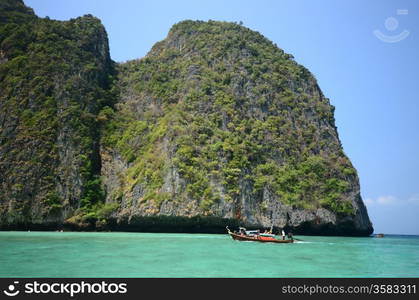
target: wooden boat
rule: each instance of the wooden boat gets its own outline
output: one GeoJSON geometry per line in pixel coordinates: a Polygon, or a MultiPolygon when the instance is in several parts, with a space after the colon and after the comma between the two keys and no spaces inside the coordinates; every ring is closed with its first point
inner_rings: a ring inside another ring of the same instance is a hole
{"type": "Polygon", "coordinates": [[[252,241],[266,243],[293,243],[295,239],[286,239],[288,240],[277,239],[271,234],[255,234],[249,235],[242,231],[240,233],[232,232],[230,231],[228,227],[227,228],[228,234],[234,239],[232,240],[245,241],[252,241]]]}

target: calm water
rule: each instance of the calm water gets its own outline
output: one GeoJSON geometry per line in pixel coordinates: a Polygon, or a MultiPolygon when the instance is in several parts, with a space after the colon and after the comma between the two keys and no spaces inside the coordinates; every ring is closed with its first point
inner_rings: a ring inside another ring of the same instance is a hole
{"type": "Polygon", "coordinates": [[[124,233],[24,232],[0,232],[0,277],[419,277],[419,236],[388,236],[381,238],[319,237],[297,236],[305,241],[292,244],[275,244],[233,241],[228,235],[186,234],[124,233]]]}

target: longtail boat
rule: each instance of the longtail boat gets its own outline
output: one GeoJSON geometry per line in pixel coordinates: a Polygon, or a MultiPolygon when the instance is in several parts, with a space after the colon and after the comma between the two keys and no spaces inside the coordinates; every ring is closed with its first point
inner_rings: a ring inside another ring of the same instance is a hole
{"type": "Polygon", "coordinates": [[[241,227],[238,232],[233,232],[229,230],[228,226],[226,227],[228,234],[234,239],[232,240],[245,241],[252,241],[266,243],[268,242],[273,243],[293,243],[294,239],[293,238],[289,239],[277,239],[274,234],[262,233],[258,231],[246,231],[245,228],[241,227]]]}

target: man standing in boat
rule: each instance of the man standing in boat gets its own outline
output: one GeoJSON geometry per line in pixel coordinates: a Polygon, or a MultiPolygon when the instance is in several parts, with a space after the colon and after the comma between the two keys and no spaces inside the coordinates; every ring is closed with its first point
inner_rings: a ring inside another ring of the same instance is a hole
{"type": "Polygon", "coordinates": [[[282,230],[282,239],[285,240],[285,233],[283,229],[282,230]]]}

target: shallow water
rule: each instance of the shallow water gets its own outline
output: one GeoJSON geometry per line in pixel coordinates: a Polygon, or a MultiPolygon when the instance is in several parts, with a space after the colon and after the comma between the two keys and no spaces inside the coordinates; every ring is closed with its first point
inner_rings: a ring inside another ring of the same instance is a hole
{"type": "Polygon", "coordinates": [[[121,233],[72,232],[0,232],[0,277],[419,277],[419,236],[388,236],[380,238],[325,237],[296,236],[305,241],[292,244],[277,244],[233,241],[228,235],[194,234],[121,233]]]}

